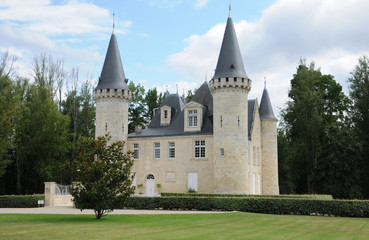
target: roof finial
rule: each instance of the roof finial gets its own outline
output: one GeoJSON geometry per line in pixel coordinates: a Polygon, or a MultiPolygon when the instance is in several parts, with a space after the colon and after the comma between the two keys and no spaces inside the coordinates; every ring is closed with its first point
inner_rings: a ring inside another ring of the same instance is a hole
{"type": "Polygon", "coordinates": [[[229,17],[231,17],[231,0],[229,0],[229,17]]]}
{"type": "Polygon", "coordinates": [[[113,32],[114,34],[115,24],[115,13],[113,11],[113,32]]]}
{"type": "Polygon", "coordinates": [[[266,75],[264,78],[264,88],[266,88],[266,83],[267,83],[266,79],[266,75]]]}

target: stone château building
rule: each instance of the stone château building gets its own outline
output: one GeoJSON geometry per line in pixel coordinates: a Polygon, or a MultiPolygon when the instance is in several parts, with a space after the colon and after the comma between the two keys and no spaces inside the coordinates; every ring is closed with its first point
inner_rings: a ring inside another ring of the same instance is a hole
{"type": "Polygon", "coordinates": [[[148,196],[156,195],[160,192],[185,192],[192,190],[203,193],[273,194],[279,194],[278,177],[277,138],[277,120],[273,112],[271,102],[266,88],[264,89],[259,106],[258,99],[248,99],[248,94],[251,89],[251,81],[245,71],[231,15],[229,14],[215,73],[211,80],[203,83],[191,100],[187,103],[177,94],[170,94],[166,96],[161,105],[155,112],[152,121],[145,130],[137,129],[135,133],[128,134],[128,106],[131,96],[123,68],[115,34],[112,34],[100,78],[97,86],[94,91],[94,99],[96,103],[96,137],[110,133],[112,141],[121,140],[126,141],[126,149],[134,151],[134,165],[132,170],[135,174],[133,184],[143,186],[137,189],[136,193],[141,192],[148,196]]]}

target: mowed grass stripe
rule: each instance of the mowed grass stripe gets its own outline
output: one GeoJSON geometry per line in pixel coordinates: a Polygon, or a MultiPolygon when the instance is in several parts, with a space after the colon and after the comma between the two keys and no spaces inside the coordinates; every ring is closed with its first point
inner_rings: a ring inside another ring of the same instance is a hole
{"type": "Polygon", "coordinates": [[[357,218],[345,218],[287,215],[273,215],[237,212],[237,213],[180,215],[109,215],[98,221],[95,219],[94,215],[62,215],[18,214],[0,214],[0,239],[320,239],[369,239],[369,219],[357,218]]]}

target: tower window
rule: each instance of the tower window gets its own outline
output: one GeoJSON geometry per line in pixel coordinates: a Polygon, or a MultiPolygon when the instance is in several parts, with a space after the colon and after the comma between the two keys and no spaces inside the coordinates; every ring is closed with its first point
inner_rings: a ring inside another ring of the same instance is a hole
{"type": "Polygon", "coordinates": [[[229,82],[229,78],[226,78],[226,82],[229,82]]]}
{"type": "Polygon", "coordinates": [[[237,78],[235,76],[234,78],[234,82],[237,82],[237,78]]]}
{"type": "Polygon", "coordinates": [[[224,157],[224,148],[220,148],[220,156],[223,157],[224,157]]]}
{"type": "Polygon", "coordinates": [[[105,132],[107,132],[108,126],[106,122],[105,127],[105,132]]]}

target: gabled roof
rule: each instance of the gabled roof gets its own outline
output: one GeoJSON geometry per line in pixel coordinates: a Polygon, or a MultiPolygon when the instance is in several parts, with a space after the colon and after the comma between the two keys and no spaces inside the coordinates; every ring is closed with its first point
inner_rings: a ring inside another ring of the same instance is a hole
{"type": "Polygon", "coordinates": [[[120,55],[118,46],[115,34],[113,33],[110,40],[107,52],[102,70],[96,89],[128,89],[126,82],[125,74],[123,68],[120,55]]]}
{"type": "Polygon", "coordinates": [[[265,86],[263,93],[260,104],[259,111],[260,115],[260,119],[266,119],[277,120],[277,118],[275,117],[271,103],[267,89],[265,86]]]}
{"type": "Polygon", "coordinates": [[[222,44],[217,64],[215,72],[213,79],[218,78],[235,77],[239,77],[249,79],[245,71],[240,51],[231,15],[229,15],[227,22],[222,44]]]}

